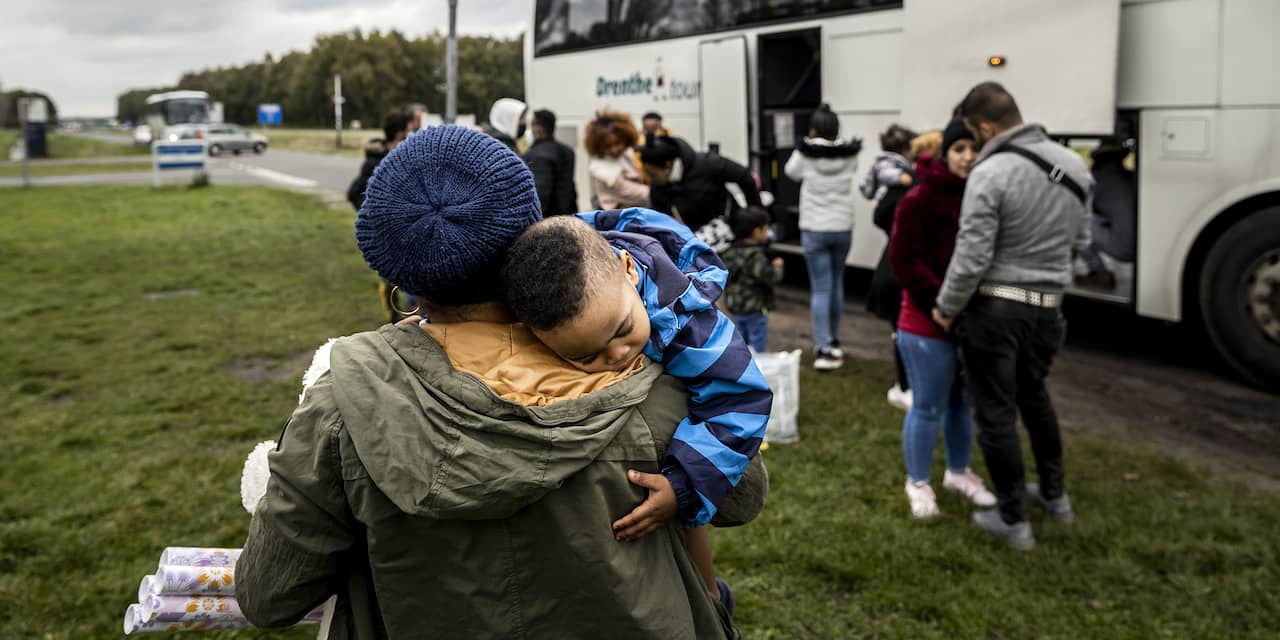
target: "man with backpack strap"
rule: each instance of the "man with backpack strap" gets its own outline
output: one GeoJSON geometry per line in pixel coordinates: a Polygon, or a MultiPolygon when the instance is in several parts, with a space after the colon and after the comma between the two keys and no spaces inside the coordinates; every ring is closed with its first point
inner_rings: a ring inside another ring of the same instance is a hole
{"type": "Polygon", "coordinates": [[[1062,522],[1074,517],[1064,484],[1063,455],[1059,425],[1046,384],[1051,361],[1064,342],[1066,325],[1060,309],[1065,287],[1071,282],[1073,252],[1087,248],[1090,242],[1089,205],[1095,183],[1082,159],[1073,151],[1052,141],[1040,125],[1025,123],[1012,96],[999,84],[987,81],[972,88],[957,109],[982,148],[965,190],[956,247],[933,312],[934,320],[950,331],[953,322],[980,432],[978,437],[999,502],[998,509],[973,513],[973,524],[1016,548],[1028,550],[1035,546],[1024,500],[1033,500],[1062,522]],[[1027,428],[1040,482],[1026,485],[1017,425],[1019,412],[1027,428]]]}

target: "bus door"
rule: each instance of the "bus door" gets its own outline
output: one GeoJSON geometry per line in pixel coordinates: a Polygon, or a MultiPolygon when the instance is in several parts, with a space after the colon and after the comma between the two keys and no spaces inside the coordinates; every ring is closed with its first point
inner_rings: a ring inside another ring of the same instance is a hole
{"type": "Polygon", "coordinates": [[[757,36],[757,79],[760,174],[763,188],[772,192],[775,198],[773,208],[777,240],[782,243],[799,245],[798,216],[799,184],[784,177],[783,167],[798,142],[808,131],[810,117],[822,101],[821,32],[819,27],[763,34],[757,36]]]}
{"type": "Polygon", "coordinates": [[[721,156],[750,167],[749,142],[746,39],[740,35],[721,39],[700,42],[699,53],[701,149],[717,150],[721,156]]]}

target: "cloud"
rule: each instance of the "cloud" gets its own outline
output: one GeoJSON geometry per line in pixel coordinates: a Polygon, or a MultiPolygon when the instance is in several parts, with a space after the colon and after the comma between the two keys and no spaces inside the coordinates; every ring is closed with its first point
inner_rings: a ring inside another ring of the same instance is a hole
{"type": "MultiPolygon", "coordinates": [[[[81,0],[42,0],[17,4],[0,23],[0,81],[6,89],[27,88],[48,92],[64,115],[114,115],[116,95],[130,88],[161,86],[175,83],[183,72],[259,61],[267,51],[278,56],[293,50],[307,50],[317,35],[360,29],[398,30],[410,36],[448,30],[448,0],[206,0],[198,3],[171,0],[131,0],[127,2],[85,2],[81,0]]],[[[461,33],[513,36],[525,30],[533,9],[529,0],[458,0],[458,28],[461,33]]]]}

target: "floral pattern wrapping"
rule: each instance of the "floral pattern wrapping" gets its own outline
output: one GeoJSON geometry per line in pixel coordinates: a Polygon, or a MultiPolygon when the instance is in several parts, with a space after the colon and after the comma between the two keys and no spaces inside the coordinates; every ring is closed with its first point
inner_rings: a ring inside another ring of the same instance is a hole
{"type": "Polygon", "coordinates": [[[144,578],[139,590],[139,603],[145,603],[150,595],[227,595],[234,596],[235,591],[234,576],[234,567],[202,567],[161,565],[155,575],[144,578]]]}
{"type": "MultiPolygon", "coordinates": [[[[139,584],[138,602],[127,609],[124,619],[125,635],[147,632],[163,632],[255,628],[244,617],[234,597],[234,565],[240,554],[240,549],[169,547],[164,550],[157,573],[143,578],[139,584]]],[[[326,606],[321,605],[304,617],[298,624],[312,624],[322,621],[326,606]]]]}
{"type": "Polygon", "coordinates": [[[220,548],[173,547],[167,547],[162,553],[158,566],[213,567],[233,567],[241,552],[241,549],[220,548]]]}

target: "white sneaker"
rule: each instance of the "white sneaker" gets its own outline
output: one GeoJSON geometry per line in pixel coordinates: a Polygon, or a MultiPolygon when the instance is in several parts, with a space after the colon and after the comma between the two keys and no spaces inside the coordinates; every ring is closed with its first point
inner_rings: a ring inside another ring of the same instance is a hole
{"type": "Polygon", "coordinates": [[[909,390],[904,392],[898,385],[895,385],[887,391],[887,400],[890,405],[904,411],[909,411],[911,407],[911,393],[909,390]]]}
{"type": "Polygon", "coordinates": [[[966,468],[963,473],[953,473],[950,469],[945,472],[943,483],[944,488],[962,494],[977,506],[982,507],[990,507],[996,505],[997,501],[995,496],[986,488],[983,480],[970,469],[966,468]]]}
{"type": "Polygon", "coordinates": [[[912,515],[918,519],[928,519],[936,516],[940,513],[938,508],[935,494],[928,482],[915,483],[908,479],[905,485],[905,491],[909,499],[912,515]]]}
{"type": "Polygon", "coordinates": [[[819,349],[815,355],[814,366],[816,370],[826,371],[840,368],[843,364],[842,357],[834,353],[832,349],[819,349]]]}

